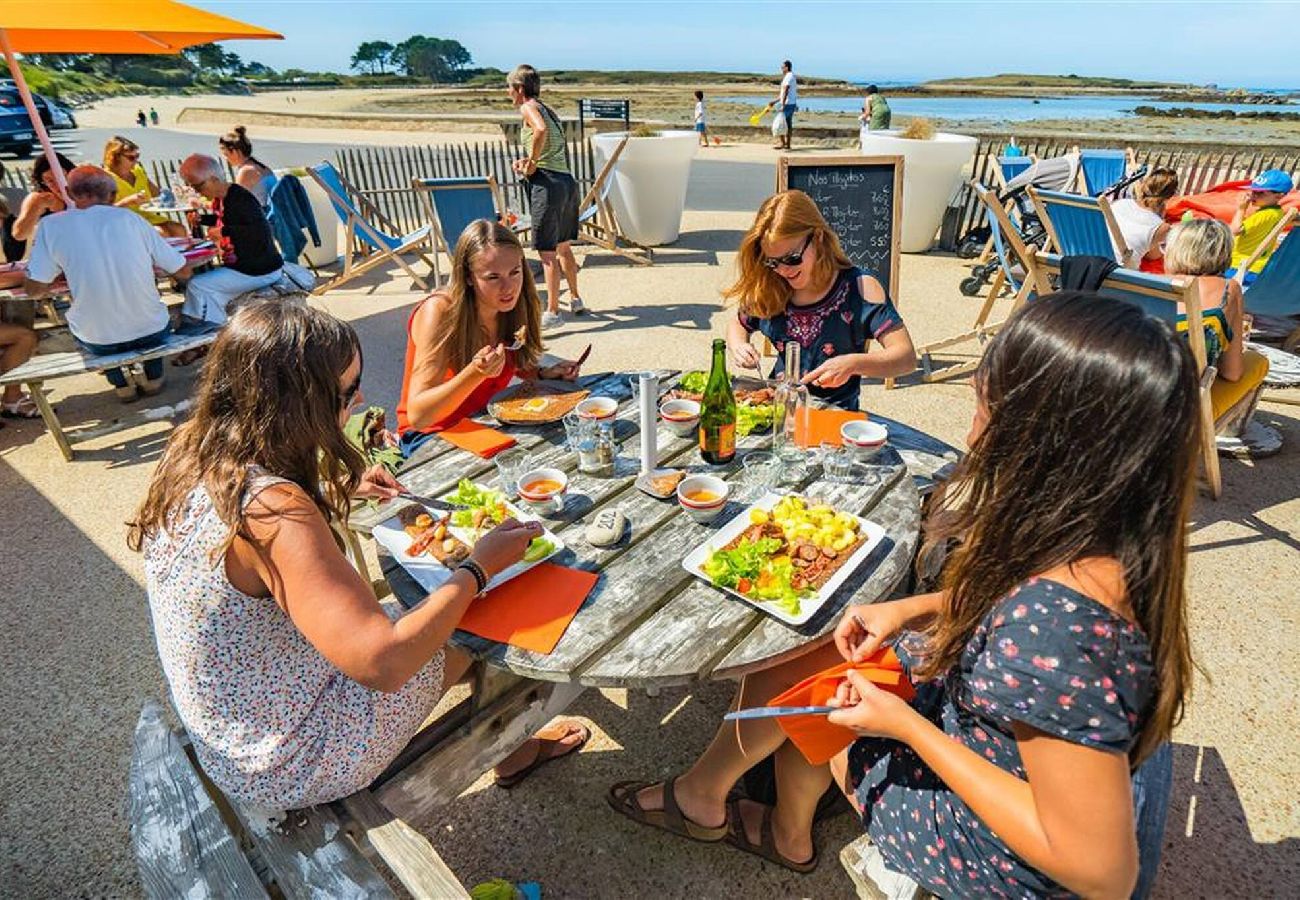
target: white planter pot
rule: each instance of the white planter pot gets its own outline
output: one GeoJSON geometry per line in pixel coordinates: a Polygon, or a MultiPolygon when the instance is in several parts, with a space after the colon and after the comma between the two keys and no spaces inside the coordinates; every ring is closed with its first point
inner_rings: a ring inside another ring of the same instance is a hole
{"type": "Polygon", "coordinates": [[[904,157],[903,197],[901,231],[901,251],[911,253],[926,252],[933,243],[946,207],[962,183],[963,169],[973,158],[978,142],[975,137],[939,132],[930,140],[905,139],[895,130],[870,131],[863,129],[861,133],[861,152],[865,155],[900,155],[904,157]]]}
{"type": "MultiPolygon", "coordinates": [[[[626,237],[646,247],[672,243],[678,238],[692,161],[698,149],[698,135],[692,131],[661,131],[654,137],[634,137],[628,140],[615,166],[609,196],[619,223],[626,237]]],[[[610,157],[627,132],[609,132],[595,135],[592,139],[598,170],[610,157]]]]}

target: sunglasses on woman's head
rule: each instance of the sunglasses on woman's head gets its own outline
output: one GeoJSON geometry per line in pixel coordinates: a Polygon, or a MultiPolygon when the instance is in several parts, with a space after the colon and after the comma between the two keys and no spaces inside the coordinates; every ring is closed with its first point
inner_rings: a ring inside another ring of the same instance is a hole
{"type": "Polygon", "coordinates": [[[810,245],[813,237],[813,232],[809,232],[799,250],[779,257],[762,257],[761,261],[763,266],[773,271],[781,266],[792,267],[798,266],[802,263],[804,254],[810,245]]]}

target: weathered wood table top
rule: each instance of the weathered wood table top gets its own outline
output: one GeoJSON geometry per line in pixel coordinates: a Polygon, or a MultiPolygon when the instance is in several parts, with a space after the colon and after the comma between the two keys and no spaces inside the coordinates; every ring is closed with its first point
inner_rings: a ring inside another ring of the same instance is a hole
{"type": "MultiPolygon", "coordinates": [[[[835,505],[881,524],[887,537],[811,621],[797,628],[778,621],[683,570],[681,560],[693,548],[706,541],[750,502],[743,491],[712,524],[695,523],[673,500],[656,500],[632,484],[639,471],[639,418],[625,374],[587,377],[583,382],[593,393],[620,400],[615,429],[623,443],[614,477],[596,477],[576,471],[576,456],[565,448],[563,426],[508,429],[539,465],[553,465],[569,473],[570,483],[562,513],[545,521],[567,547],[553,562],[599,573],[600,579],[552,653],[541,655],[457,631],[452,642],[487,664],[530,679],[593,686],[668,686],[704,679],[734,678],[797,656],[828,640],[846,604],[875,602],[889,596],[905,578],[917,547],[921,494],[958,456],[953,448],[905,425],[874,415],[890,428],[890,444],[873,460],[871,484],[835,484],[821,479],[820,466],[811,466],[808,480],[790,489],[814,490],[835,505]],[[629,520],[629,532],[613,548],[595,548],[583,535],[596,510],[618,507],[629,520]]],[[[413,456],[398,476],[411,491],[432,496],[453,488],[461,477],[496,483],[494,463],[439,441],[430,441],[413,456]]],[[[677,437],[660,425],[657,435],[660,465],[713,473],[738,484],[745,454],[770,445],[770,433],[740,438],[735,461],[727,467],[711,468],[702,462],[695,440],[677,437]]],[[[408,608],[422,601],[427,593],[380,547],[382,568],[398,599],[408,608]]],[[[362,532],[395,514],[405,502],[398,501],[354,514],[351,527],[362,532]]],[[[660,372],[661,381],[672,382],[676,373],[660,372]]]]}

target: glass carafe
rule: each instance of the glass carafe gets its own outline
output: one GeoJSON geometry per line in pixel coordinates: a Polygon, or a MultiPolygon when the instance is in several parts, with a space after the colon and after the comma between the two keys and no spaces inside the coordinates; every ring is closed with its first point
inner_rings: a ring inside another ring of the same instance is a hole
{"type": "Polygon", "coordinates": [[[785,360],[783,377],[775,388],[775,412],[773,429],[773,446],[781,465],[782,483],[792,483],[800,481],[808,475],[807,451],[799,445],[797,439],[800,423],[806,428],[810,399],[808,388],[801,383],[801,348],[797,341],[787,340],[785,348],[785,360]]]}

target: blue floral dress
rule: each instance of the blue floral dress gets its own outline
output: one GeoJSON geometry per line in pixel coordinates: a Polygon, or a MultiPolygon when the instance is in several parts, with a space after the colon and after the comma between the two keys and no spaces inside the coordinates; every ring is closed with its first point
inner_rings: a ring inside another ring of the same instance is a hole
{"type": "MultiPolygon", "coordinates": [[[[887,332],[905,324],[889,298],[878,301],[868,300],[860,293],[859,280],[865,273],[857,268],[842,269],[825,296],[814,303],[800,306],[787,304],[786,311],[767,320],[739,313],[740,324],[750,333],[758,330],[773,344],[779,356],[770,377],[777,377],[784,372],[784,354],[787,341],[794,340],[800,345],[801,366],[804,375],[833,356],[864,352],[868,339],[878,340],[887,332]]],[[[857,410],[860,404],[861,376],[854,376],[838,388],[809,387],[812,396],[844,409],[857,410]]]]}
{"type": "MultiPolygon", "coordinates": [[[[1059,739],[1109,752],[1127,753],[1134,744],[1156,693],[1149,644],[1140,629],[1093,599],[1048,579],[1031,579],[996,604],[977,627],[958,664],[941,680],[918,685],[914,707],[955,739],[1019,778],[1026,778],[1012,724],[1018,721],[1059,739]]],[[[885,738],[863,738],[850,747],[848,771],[864,825],[890,868],[905,874],[939,897],[1069,897],[1071,892],[1025,863],[907,746],[885,738]]],[[[896,649],[906,668],[914,664],[915,636],[906,636],[896,649]]]]}

